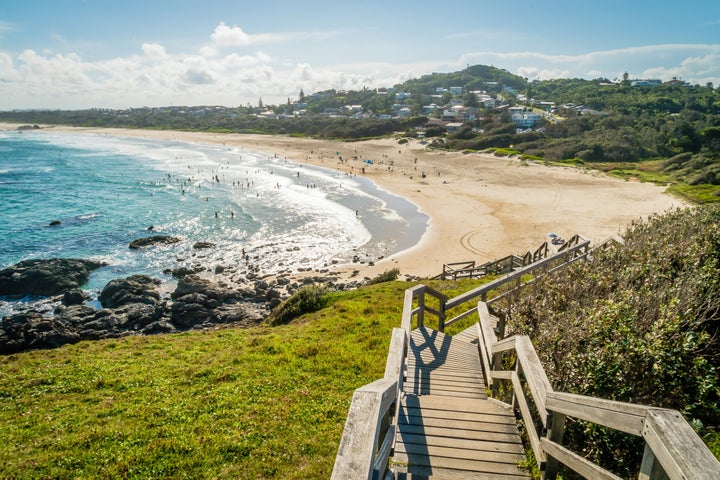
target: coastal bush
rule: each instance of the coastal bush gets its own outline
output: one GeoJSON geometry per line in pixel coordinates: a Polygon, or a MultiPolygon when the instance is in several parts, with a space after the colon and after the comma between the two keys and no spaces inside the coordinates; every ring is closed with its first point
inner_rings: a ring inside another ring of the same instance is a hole
{"type": "Polygon", "coordinates": [[[267,318],[267,322],[271,325],[279,325],[286,324],[298,317],[306,313],[311,313],[319,310],[323,308],[328,304],[327,295],[330,290],[326,285],[320,284],[316,284],[303,287],[290,297],[275,308],[267,318]]]}
{"type": "Polygon", "coordinates": [[[401,271],[397,268],[393,268],[395,269],[388,270],[378,275],[367,282],[368,285],[398,280],[397,279],[401,271]]]}
{"type": "MultiPolygon", "coordinates": [[[[530,335],[555,389],[568,392],[679,410],[701,435],[714,439],[720,417],[720,206],[707,206],[676,210],[633,223],[624,234],[625,244],[594,252],[592,263],[578,263],[563,271],[562,276],[549,276],[537,282],[519,302],[515,302],[507,312],[510,332],[530,335]]],[[[637,440],[596,427],[575,423],[567,430],[566,439],[589,458],[624,476],[636,474],[643,447],[637,440]]]]}

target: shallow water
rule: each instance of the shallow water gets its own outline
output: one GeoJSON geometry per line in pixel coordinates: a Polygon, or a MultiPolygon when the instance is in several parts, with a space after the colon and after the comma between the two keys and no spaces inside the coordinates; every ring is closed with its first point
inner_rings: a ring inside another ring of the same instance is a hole
{"type": "MultiPolygon", "coordinates": [[[[261,274],[324,268],[334,262],[347,263],[355,256],[369,262],[413,246],[425,231],[427,220],[411,203],[380,190],[368,180],[298,163],[261,152],[228,146],[95,135],[60,134],[45,132],[0,132],[0,269],[29,258],[70,257],[100,259],[110,265],[94,272],[86,288],[95,293],[111,279],[141,273],[168,280],[167,270],[183,266],[227,267],[242,274],[251,267],[261,274]],[[158,234],[181,237],[180,243],[130,251],[128,245],[133,239],[158,234]],[[199,250],[192,248],[197,241],[213,242],[214,248],[199,250]]],[[[0,316],[16,308],[16,303],[0,303],[0,316]]]]}

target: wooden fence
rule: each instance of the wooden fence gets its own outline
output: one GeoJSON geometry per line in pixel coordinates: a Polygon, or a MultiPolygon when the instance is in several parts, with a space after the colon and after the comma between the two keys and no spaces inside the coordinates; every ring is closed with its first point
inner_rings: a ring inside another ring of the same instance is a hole
{"type": "MultiPolygon", "coordinates": [[[[547,242],[545,242],[533,251],[529,251],[522,256],[512,255],[507,256],[498,260],[477,265],[475,261],[470,261],[447,263],[443,265],[443,272],[435,277],[435,279],[450,279],[455,280],[465,278],[480,278],[490,275],[497,275],[509,273],[519,268],[527,266],[549,256],[550,250],[547,242]]],[[[577,234],[573,239],[580,238],[577,234]]]]}
{"type": "Polygon", "coordinates": [[[475,313],[479,315],[478,334],[479,350],[488,385],[494,388],[498,382],[508,382],[513,391],[513,405],[518,407],[527,428],[529,441],[544,479],[555,479],[559,463],[563,464],[587,478],[620,479],[616,475],[603,469],[562,445],[565,417],[572,417],[643,437],[646,441],[639,480],[679,479],[696,480],[720,479],[720,464],[677,411],[611,401],[553,391],[532,344],[527,336],[504,337],[504,320],[499,318],[494,328],[488,309],[489,305],[533,282],[538,277],[565,267],[590,255],[589,241],[577,235],[564,244],[557,253],[518,269],[507,275],[453,298],[425,285],[418,285],[406,290],[401,325],[393,330],[384,378],[355,390],[331,479],[383,479],[386,475],[397,427],[397,411],[411,328],[423,326],[426,312],[437,318],[438,330],[444,331],[445,327],[475,313]],[[478,301],[476,306],[450,319],[446,319],[446,311],[473,300],[478,301]],[[512,354],[515,359],[515,370],[502,370],[504,356],[512,354]],[[509,287],[505,292],[488,299],[489,292],[509,287]]]}
{"type": "Polygon", "coordinates": [[[646,441],[638,479],[644,480],[679,479],[720,479],[720,464],[680,413],[676,411],[553,391],[529,337],[520,335],[498,340],[486,303],[480,301],[477,308],[480,319],[478,327],[479,348],[488,384],[493,392],[497,391],[497,382],[508,382],[512,389],[512,404],[520,411],[537,464],[546,480],[556,479],[559,465],[564,465],[586,478],[621,480],[618,476],[591,462],[562,444],[566,418],[571,417],[641,437],[646,441]],[[514,370],[502,370],[505,355],[513,355],[514,370]]]}

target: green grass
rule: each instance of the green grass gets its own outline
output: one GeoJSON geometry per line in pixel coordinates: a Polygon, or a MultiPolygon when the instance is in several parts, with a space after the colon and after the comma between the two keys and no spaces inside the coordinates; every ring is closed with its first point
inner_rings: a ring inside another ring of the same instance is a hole
{"type": "MultiPolygon", "coordinates": [[[[279,327],[229,328],[200,332],[79,343],[52,350],[32,351],[0,358],[0,478],[329,478],[354,389],[382,377],[392,328],[400,325],[404,290],[412,285],[406,282],[388,282],[345,292],[329,293],[326,308],[279,327]]],[[[478,281],[426,282],[452,296],[475,286],[478,281]]]]}
{"type": "Polygon", "coordinates": [[[660,170],[665,161],[661,159],[638,162],[618,163],[609,162],[605,163],[587,163],[588,167],[606,172],[610,175],[628,180],[654,183],[661,186],[668,186],[667,192],[695,204],[715,203],[720,202],[720,185],[690,185],[677,179],[673,176],[660,170]]]}
{"type": "Polygon", "coordinates": [[[668,187],[668,193],[673,194],[697,204],[716,203],[720,202],[720,186],[716,185],[703,184],[701,185],[690,185],[683,183],[678,183],[668,187]]]}
{"type": "Polygon", "coordinates": [[[497,156],[512,156],[519,155],[523,153],[519,151],[511,148],[498,148],[492,147],[494,148],[489,148],[484,151],[489,153],[493,153],[497,156]]]}

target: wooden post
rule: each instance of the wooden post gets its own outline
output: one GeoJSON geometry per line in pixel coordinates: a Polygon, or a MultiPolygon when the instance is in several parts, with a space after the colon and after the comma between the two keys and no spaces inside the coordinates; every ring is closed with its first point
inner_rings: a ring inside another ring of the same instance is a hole
{"type": "Polygon", "coordinates": [[[445,306],[445,301],[442,299],[438,299],[439,301],[439,307],[438,311],[439,313],[438,318],[438,328],[439,332],[444,332],[446,315],[445,312],[446,304],[445,306]]]}
{"type": "Polygon", "coordinates": [[[638,478],[640,480],[666,480],[669,478],[662,468],[662,467],[657,460],[655,455],[649,445],[646,442],[640,470],[638,478]]]}
{"type": "MultiPolygon", "coordinates": [[[[558,444],[562,444],[564,433],[565,415],[557,412],[548,412],[550,416],[549,421],[550,424],[547,433],[547,438],[551,441],[558,444]]],[[[548,454],[546,462],[546,468],[542,478],[545,480],[555,480],[557,476],[559,464],[558,460],[548,454]]]]}
{"type": "Polygon", "coordinates": [[[424,323],[424,309],[425,299],[424,292],[423,292],[418,295],[418,305],[417,324],[417,328],[419,328],[423,327],[424,323]]]}

